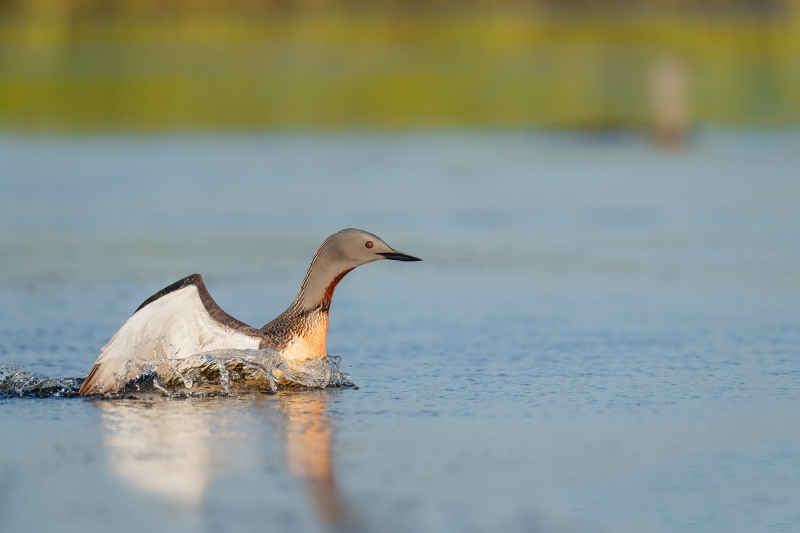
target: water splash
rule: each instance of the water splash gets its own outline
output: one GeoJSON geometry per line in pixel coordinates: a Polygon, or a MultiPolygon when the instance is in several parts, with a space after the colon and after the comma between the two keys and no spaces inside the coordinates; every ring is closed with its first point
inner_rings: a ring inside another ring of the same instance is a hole
{"type": "Polygon", "coordinates": [[[255,389],[277,391],[279,386],[297,386],[315,388],[353,386],[349,376],[339,370],[340,357],[313,358],[300,362],[286,360],[275,351],[268,348],[256,350],[221,349],[178,358],[178,352],[164,337],[154,340],[147,339],[134,350],[133,355],[115,375],[114,390],[133,392],[154,388],[167,394],[208,393],[231,395],[238,389],[255,389]]]}
{"type": "Polygon", "coordinates": [[[19,365],[4,364],[0,366],[0,398],[19,397],[33,397],[37,398],[52,397],[73,397],[77,395],[84,378],[55,378],[32,372],[19,365]]]}
{"type": "MultiPolygon", "coordinates": [[[[176,358],[177,352],[165,338],[144,341],[134,350],[133,355],[114,375],[114,392],[105,395],[110,398],[129,396],[131,393],[159,391],[169,397],[208,396],[234,396],[239,391],[253,390],[275,392],[281,387],[295,387],[318,388],[354,386],[349,375],[339,370],[340,358],[335,356],[309,359],[301,362],[287,361],[272,349],[250,350],[226,349],[200,353],[185,358],[176,358]]],[[[55,378],[33,373],[18,365],[0,365],[0,397],[76,397],[84,378],[55,378]]]]}

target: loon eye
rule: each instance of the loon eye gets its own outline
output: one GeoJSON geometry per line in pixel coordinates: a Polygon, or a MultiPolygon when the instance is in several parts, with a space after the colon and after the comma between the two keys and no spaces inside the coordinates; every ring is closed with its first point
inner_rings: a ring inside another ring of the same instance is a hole
{"type": "Polygon", "coordinates": [[[373,242],[371,241],[366,241],[365,246],[367,247],[365,248],[371,249],[373,246],[373,242]]]}

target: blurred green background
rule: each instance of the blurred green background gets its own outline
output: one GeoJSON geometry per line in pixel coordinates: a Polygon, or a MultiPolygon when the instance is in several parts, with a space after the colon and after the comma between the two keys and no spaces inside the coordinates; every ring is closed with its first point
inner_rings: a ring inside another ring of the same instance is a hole
{"type": "Polygon", "coordinates": [[[158,131],[281,128],[554,127],[589,129],[641,127],[652,122],[647,80],[659,60],[668,57],[681,62],[686,72],[692,123],[732,126],[790,126],[800,122],[800,0],[631,0],[601,1],[431,0],[0,0],[0,129],[22,131],[94,130],[158,131]]]}

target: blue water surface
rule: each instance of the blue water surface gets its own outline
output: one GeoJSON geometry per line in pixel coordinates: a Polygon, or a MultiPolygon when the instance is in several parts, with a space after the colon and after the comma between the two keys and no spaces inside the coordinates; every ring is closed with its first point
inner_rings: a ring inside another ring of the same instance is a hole
{"type": "Polygon", "coordinates": [[[51,377],[82,377],[110,337],[146,297],[187,274],[201,272],[216,302],[236,317],[259,328],[291,303],[314,249],[330,232],[358,226],[379,235],[395,248],[424,258],[422,263],[379,262],[357,269],[340,284],[333,302],[328,348],[359,388],[287,391],[226,397],[170,399],[154,393],[126,400],[3,397],[0,401],[0,528],[4,531],[194,531],[567,532],[800,531],[800,133],[700,131],[686,151],[663,153],[636,136],[601,137],[536,132],[375,134],[371,133],[45,137],[0,136],[0,364],[14,364],[51,377]]]}

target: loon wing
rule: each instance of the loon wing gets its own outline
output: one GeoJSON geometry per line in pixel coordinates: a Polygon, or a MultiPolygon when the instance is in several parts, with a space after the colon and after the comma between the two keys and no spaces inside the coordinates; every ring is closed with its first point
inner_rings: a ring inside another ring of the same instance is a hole
{"type": "Polygon", "coordinates": [[[155,357],[155,353],[145,356],[136,353],[144,342],[163,339],[171,345],[170,353],[163,355],[170,359],[181,359],[202,352],[220,349],[258,349],[262,337],[258,330],[249,326],[225,313],[210,296],[200,275],[193,274],[163,289],[146,300],[123,325],[102,349],[101,353],[79,391],[80,395],[103,394],[123,386],[125,380],[117,380],[118,376],[124,376],[126,362],[136,357],[155,357]]]}

